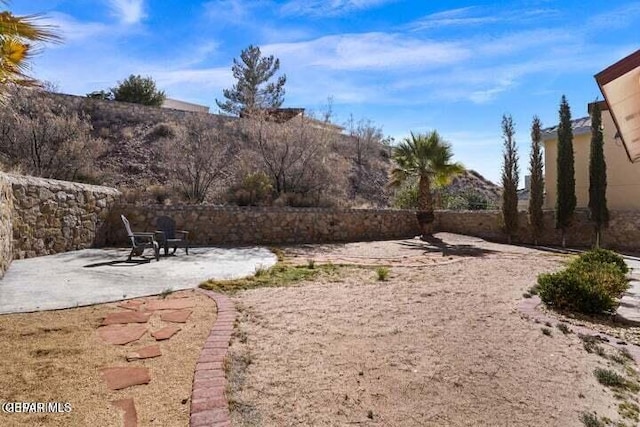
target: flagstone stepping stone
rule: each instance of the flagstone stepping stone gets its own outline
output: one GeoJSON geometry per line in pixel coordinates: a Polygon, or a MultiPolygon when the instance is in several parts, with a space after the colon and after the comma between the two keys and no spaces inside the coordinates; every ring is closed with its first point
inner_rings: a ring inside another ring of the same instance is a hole
{"type": "Polygon", "coordinates": [[[138,424],[137,415],[133,398],[127,398],[113,401],[111,403],[118,408],[124,411],[123,418],[123,427],[137,427],[138,424]]]}
{"type": "Polygon", "coordinates": [[[102,340],[110,344],[120,345],[124,345],[139,339],[147,332],[147,326],[142,324],[128,325],[123,325],[115,324],[98,328],[97,333],[102,340]]]}
{"type": "Polygon", "coordinates": [[[190,299],[182,298],[177,299],[173,299],[157,300],[147,302],[144,309],[148,311],[165,310],[178,310],[195,307],[195,301],[190,299]]]}
{"type": "Polygon", "coordinates": [[[128,300],[117,304],[118,307],[133,310],[138,310],[144,303],[144,301],[136,300],[128,300]]]}
{"type": "Polygon", "coordinates": [[[179,323],[186,323],[187,320],[192,313],[192,310],[179,310],[177,311],[167,312],[163,312],[160,316],[161,320],[170,322],[179,323]]]}
{"type": "Polygon", "coordinates": [[[103,368],[101,371],[103,378],[106,382],[109,389],[114,390],[119,390],[136,385],[148,384],[150,381],[149,369],[144,367],[111,367],[109,368],[103,368]]]}
{"type": "Polygon", "coordinates": [[[126,359],[129,361],[134,360],[151,358],[161,356],[162,354],[159,345],[156,344],[141,348],[126,355],[126,359]]]}
{"type": "Polygon", "coordinates": [[[179,299],[180,298],[188,298],[192,296],[188,293],[171,293],[167,298],[179,299]]]}
{"type": "Polygon", "coordinates": [[[126,311],[120,312],[109,313],[105,316],[101,325],[121,324],[132,323],[146,323],[149,319],[152,313],[146,313],[135,311],[126,311]]]}
{"type": "Polygon", "coordinates": [[[177,326],[167,326],[158,330],[150,333],[157,340],[165,340],[170,338],[174,335],[179,331],[181,330],[181,328],[177,326]]]}

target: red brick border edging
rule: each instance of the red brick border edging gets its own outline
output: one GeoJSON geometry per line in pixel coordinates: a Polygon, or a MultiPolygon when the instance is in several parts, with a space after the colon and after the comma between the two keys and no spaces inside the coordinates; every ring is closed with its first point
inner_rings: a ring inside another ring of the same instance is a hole
{"type": "Polygon", "coordinates": [[[190,427],[225,427],[231,425],[227,400],[225,396],[226,382],[223,363],[226,356],[237,313],[231,300],[227,296],[214,292],[197,289],[214,300],[217,306],[217,318],[204,345],[196,365],[192,391],[190,418],[190,427]]]}

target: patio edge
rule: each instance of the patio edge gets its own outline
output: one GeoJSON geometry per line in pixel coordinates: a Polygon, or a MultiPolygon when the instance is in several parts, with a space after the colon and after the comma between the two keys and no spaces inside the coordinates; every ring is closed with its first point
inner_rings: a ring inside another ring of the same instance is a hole
{"type": "Polygon", "coordinates": [[[222,294],[201,289],[196,289],[214,300],[217,306],[217,317],[208,337],[204,344],[196,364],[192,390],[190,417],[190,427],[213,426],[218,427],[231,426],[227,399],[225,393],[227,383],[224,370],[224,360],[227,354],[237,312],[231,299],[222,294]]]}

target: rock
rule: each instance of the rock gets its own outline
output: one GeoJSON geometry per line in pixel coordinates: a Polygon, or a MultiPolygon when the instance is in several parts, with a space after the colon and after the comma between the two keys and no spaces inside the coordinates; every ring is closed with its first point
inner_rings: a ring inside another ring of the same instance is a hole
{"type": "Polygon", "coordinates": [[[144,308],[149,311],[164,310],[179,310],[187,308],[191,308],[195,307],[195,301],[188,299],[167,299],[163,300],[155,300],[147,302],[144,308]]]}
{"type": "Polygon", "coordinates": [[[139,349],[126,355],[127,362],[128,361],[158,357],[162,355],[159,345],[156,344],[145,347],[139,349]]]}
{"type": "Polygon", "coordinates": [[[135,325],[123,325],[115,324],[101,327],[97,330],[99,337],[104,341],[111,344],[122,345],[135,341],[141,338],[147,330],[146,325],[137,324],[135,325]]]}
{"type": "Polygon", "coordinates": [[[148,384],[150,381],[149,369],[144,367],[110,367],[101,369],[102,375],[107,384],[107,387],[112,390],[119,390],[136,385],[148,384]]]}
{"type": "Polygon", "coordinates": [[[137,427],[138,423],[137,418],[137,414],[133,398],[129,398],[112,401],[111,403],[119,409],[124,410],[123,419],[123,427],[137,427]]]}
{"type": "Polygon", "coordinates": [[[174,335],[181,330],[181,328],[177,326],[168,326],[156,331],[152,332],[151,335],[157,340],[165,340],[170,338],[174,335]]]}
{"type": "Polygon", "coordinates": [[[161,320],[169,322],[180,323],[186,323],[187,320],[192,313],[192,310],[177,310],[179,311],[165,312],[160,315],[161,320]]]}
{"type": "Polygon", "coordinates": [[[126,311],[122,312],[109,313],[103,318],[102,325],[120,324],[137,323],[146,323],[149,319],[152,313],[145,313],[137,311],[126,311]]]}

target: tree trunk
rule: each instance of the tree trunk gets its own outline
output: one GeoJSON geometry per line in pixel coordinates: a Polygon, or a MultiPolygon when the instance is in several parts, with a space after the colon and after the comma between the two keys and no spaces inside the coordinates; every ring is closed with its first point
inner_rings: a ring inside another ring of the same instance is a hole
{"type": "Polygon", "coordinates": [[[562,233],[562,247],[565,248],[566,248],[566,230],[563,228],[561,229],[562,233]]]}
{"type": "Polygon", "coordinates": [[[598,249],[600,248],[600,246],[601,232],[600,227],[596,227],[596,237],[595,248],[598,249]]]}
{"type": "Polygon", "coordinates": [[[421,237],[424,238],[432,234],[432,225],[435,219],[433,211],[433,206],[430,187],[430,180],[428,176],[424,175],[425,176],[420,176],[418,192],[418,212],[416,213],[421,233],[421,237]]]}

